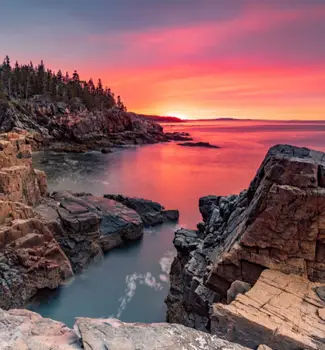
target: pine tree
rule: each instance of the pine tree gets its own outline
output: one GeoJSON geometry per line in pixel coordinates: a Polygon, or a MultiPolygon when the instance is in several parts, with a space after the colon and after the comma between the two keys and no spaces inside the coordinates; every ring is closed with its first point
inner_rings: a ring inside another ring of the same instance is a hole
{"type": "MultiPolygon", "coordinates": [[[[13,99],[23,99],[27,100],[37,95],[45,95],[55,101],[61,101],[74,106],[76,97],[80,98],[80,102],[84,104],[89,110],[102,109],[108,109],[116,106],[114,95],[109,88],[103,86],[101,79],[98,80],[97,87],[91,78],[88,82],[81,81],[77,71],[74,71],[71,79],[68,72],[63,76],[61,69],[56,73],[49,69],[46,69],[43,61],[35,67],[31,61],[28,65],[20,65],[17,61],[12,69],[10,59],[7,55],[1,65],[0,63],[0,97],[2,100],[13,99]]],[[[125,110],[125,108],[119,97],[119,108],[125,110]]]]}

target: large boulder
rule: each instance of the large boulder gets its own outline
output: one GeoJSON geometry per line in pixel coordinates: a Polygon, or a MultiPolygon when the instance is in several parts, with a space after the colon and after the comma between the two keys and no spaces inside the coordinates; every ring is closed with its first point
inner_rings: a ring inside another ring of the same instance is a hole
{"type": "Polygon", "coordinates": [[[249,350],[242,346],[199,331],[175,324],[158,323],[154,324],[132,323],[124,323],[115,319],[100,319],[78,318],[75,327],[80,335],[85,350],[109,349],[112,350],[150,350],[154,349],[175,350],[195,349],[200,350],[249,350]]]}
{"type": "Polygon", "coordinates": [[[262,272],[266,269],[278,270],[284,273],[300,275],[312,281],[325,282],[325,168],[325,153],[286,145],[279,145],[270,149],[249,188],[238,195],[205,197],[200,200],[200,208],[204,222],[196,233],[196,238],[184,238],[184,232],[180,231],[176,232],[174,243],[178,253],[171,267],[171,287],[167,300],[168,310],[167,319],[172,322],[179,322],[199,329],[210,330],[210,312],[212,304],[218,301],[226,301],[228,291],[234,281],[241,281],[254,285],[262,272]]]}

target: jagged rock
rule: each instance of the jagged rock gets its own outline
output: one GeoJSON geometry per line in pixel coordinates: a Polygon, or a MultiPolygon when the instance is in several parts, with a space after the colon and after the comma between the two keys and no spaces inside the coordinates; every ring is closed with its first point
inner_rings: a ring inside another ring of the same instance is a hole
{"type": "Polygon", "coordinates": [[[56,288],[65,280],[73,275],[70,263],[51,233],[43,222],[39,220],[31,208],[21,203],[6,202],[0,201],[0,292],[0,307],[7,309],[13,307],[23,306],[33,296],[40,290],[46,288],[56,288]]]}
{"type": "Polygon", "coordinates": [[[8,200],[26,203],[30,205],[36,205],[47,192],[47,185],[45,173],[39,170],[34,170],[32,166],[31,152],[31,148],[26,138],[26,133],[22,132],[23,133],[9,133],[0,135],[0,199],[4,200],[8,200]]]}
{"type": "Polygon", "coordinates": [[[33,312],[20,309],[6,311],[0,310],[0,348],[3,350],[80,350],[82,349],[79,338],[74,331],[70,329],[63,324],[59,322],[45,318],[33,312]]]}
{"type": "Polygon", "coordinates": [[[193,349],[198,350],[241,350],[248,349],[237,344],[232,343],[199,331],[175,324],[158,323],[154,324],[132,323],[124,323],[115,319],[100,319],[78,318],[75,327],[80,335],[85,350],[97,350],[101,349],[120,350],[150,350],[154,349],[177,350],[193,349]]]}
{"type": "Polygon", "coordinates": [[[253,349],[260,344],[265,344],[273,349],[282,350],[311,349],[316,350],[325,349],[325,323],[319,316],[319,311],[324,308],[325,304],[317,295],[314,290],[320,284],[309,281],[301,276],[284,274],[278,271],[264,270],[253,288],[245,294],[239,294],[233,302],[229,305],[218,303],[213,305],[211,320],[211,333],[222,337],[230,341],[238,342],[253,349]]]}
{"type": "Polygon", "coordinates": [[[123,111],[118,108],[114,107],[110,109],[89,111],[79,100],[75,105],[52,101],[44,96],[37,96],[27,101],[23,100],[11,101],[7,103],[0,103],[0,132],[7,132],[20,129],[29,131],[29,142],[36,151],[42,148],[48,148],[52,150],[68,152],[84,152],[91,149],[108,149],[112,146],[133,145],[149,144],[159,142],[165,142],[175,138],[177,134],[164,134],[163,129],[159,124],[149,119],[137,114],[123,111]]]}
{"type": "Polygon", "coordinates": [[[103,253],[129,241],[139,240],[143,234],[143,224],[139,215],[133,210],[116,201],[106,198],[93,196],[85,193],[74,194],[66,191],[62,192],[53,193],[50,198],[45,200],[35,209],[51,229],[60,245],[69,258],[75,272],[79,272],[92,261],[101,260],[103,253]]]}
{"type": "Polygon", "coordinates": [[[177,221],[179,217],[179,213],[178,210],[165,210],[163,206],[159,203],[144,199],[140,198],[136,198],[128,197],[120,195],[107,194],[103,197],[115,200],[132,209],[136,211],[140,216],[145,226],[152,226],[160,224],[167,221],[177,221]]]}
{"type": "Polygon", "coordinates": [[[270,149],[248,190],[236,195],[226,196],[210,196],[200,199],[200,209],[205,224],[200,224],[196,240],[187,243],[180,231],[176,232],[174,243],[178,252],[171,269],[171,288],[166,301],[168,306],[167,319],[171,322],[178,322],[195,328],[209,330],[211,305],[218,301],[226,301],[227,293],[232,283],[237,280],[253,285],[266,268],[301,275],[313,281],[325,281],[325,190],[324,185],[325,153],[284,145],[279,145],[270,149]],[[183,244],[177,244],[180,240],[183,244]]]}

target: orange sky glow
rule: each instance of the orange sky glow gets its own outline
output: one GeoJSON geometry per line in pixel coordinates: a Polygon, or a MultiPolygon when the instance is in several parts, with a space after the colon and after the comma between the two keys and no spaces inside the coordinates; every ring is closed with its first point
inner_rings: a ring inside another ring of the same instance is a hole
{"type": "MultiPolygon", "coordinates": [[[[22,35],[19,31],[19,18],[8,21],[9,30],[16,30],[16,42],[4,41],[5,35],[0,38],[0,54],[8,54],[22,62],[31,59],[36,63],[43,59],[50,68],[72,71],[76,68],[82,78],[101,78],[116,94],[121,95],[129,110],[145,114],[168,115],[191,119],[225,117],[269,119],[325,119],[325,47],[323,43],[325,35],[325,4],[319,0],[247,1],[206,1],[199,6],[196,1],[180,2],[167,1],[159,5],[143,0],[136,5],[130,0],[122,0],[119,6],[111,1],[99,1],[95,10],[83,0],[78,1],[79,8],[69,8],[65,1],[59,0],[55,9],[66,6],[59,29],[54,19],[47,18],[42,22],[31,23],[30,33],[22,35]]],[[[45,10],[47,5],[40,1],[32,0],[35,5],[33,12],[45,10]]]]}

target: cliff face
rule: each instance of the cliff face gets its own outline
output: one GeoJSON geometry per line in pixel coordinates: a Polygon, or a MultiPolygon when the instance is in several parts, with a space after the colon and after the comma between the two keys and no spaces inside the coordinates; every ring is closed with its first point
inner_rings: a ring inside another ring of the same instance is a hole
{"type": "Polygon", "coordinates": [[[31,133],[30,141],[34,149],[38,149],[45,146],[56,150],[75,151],[84,151],[91,149],[131,144],[142,144],[166,141],[169,139],[163,132],[162,126],[150,120],[133,113],[123,111],[115,107],[108,109],[93,111],[89,111],[77,98],[73,104],[68,104],[61,102],[53,102],[45,97],[37,96],[32,99],[27,101],[21,100],[14,100],[0,103],[0,132],[8,132],[16,128],[27,130],[31,133]]]}
{"type": "Polygon", "coordinates": [[[271,148],[247,191],[227,197],[209,196],[200,199],[200,209],[204,222],[198,225],[198,231],[180,230],[175,234],[174,244],[178,252],[171,269],[171,288],[167,299],[168,311],[167,317],[170,322],[178,322],[198,329],[211,330],[211,308],[214,303],[234,300],[237,293],[233,289],[239,289],[244,292],[254,285],[265,268],[301,276],[307,281],[325,282],[325,154],[303,148],[281,145],[271,148]]]}
{"type": "Polygon", "coordinates": [[[23,305],[41,288],[57,288],[61,282],[72,275],[72,269],[70,263],[45,223],[40,219],[31,206],[38,204],[46,193],[46,178],[44,172],[33,170],[31,156],[31,146],[26,142],[25,134],[10,133],[1,135],[0,140],[0,296],[0,307],[8,308],[23,305]]]}

